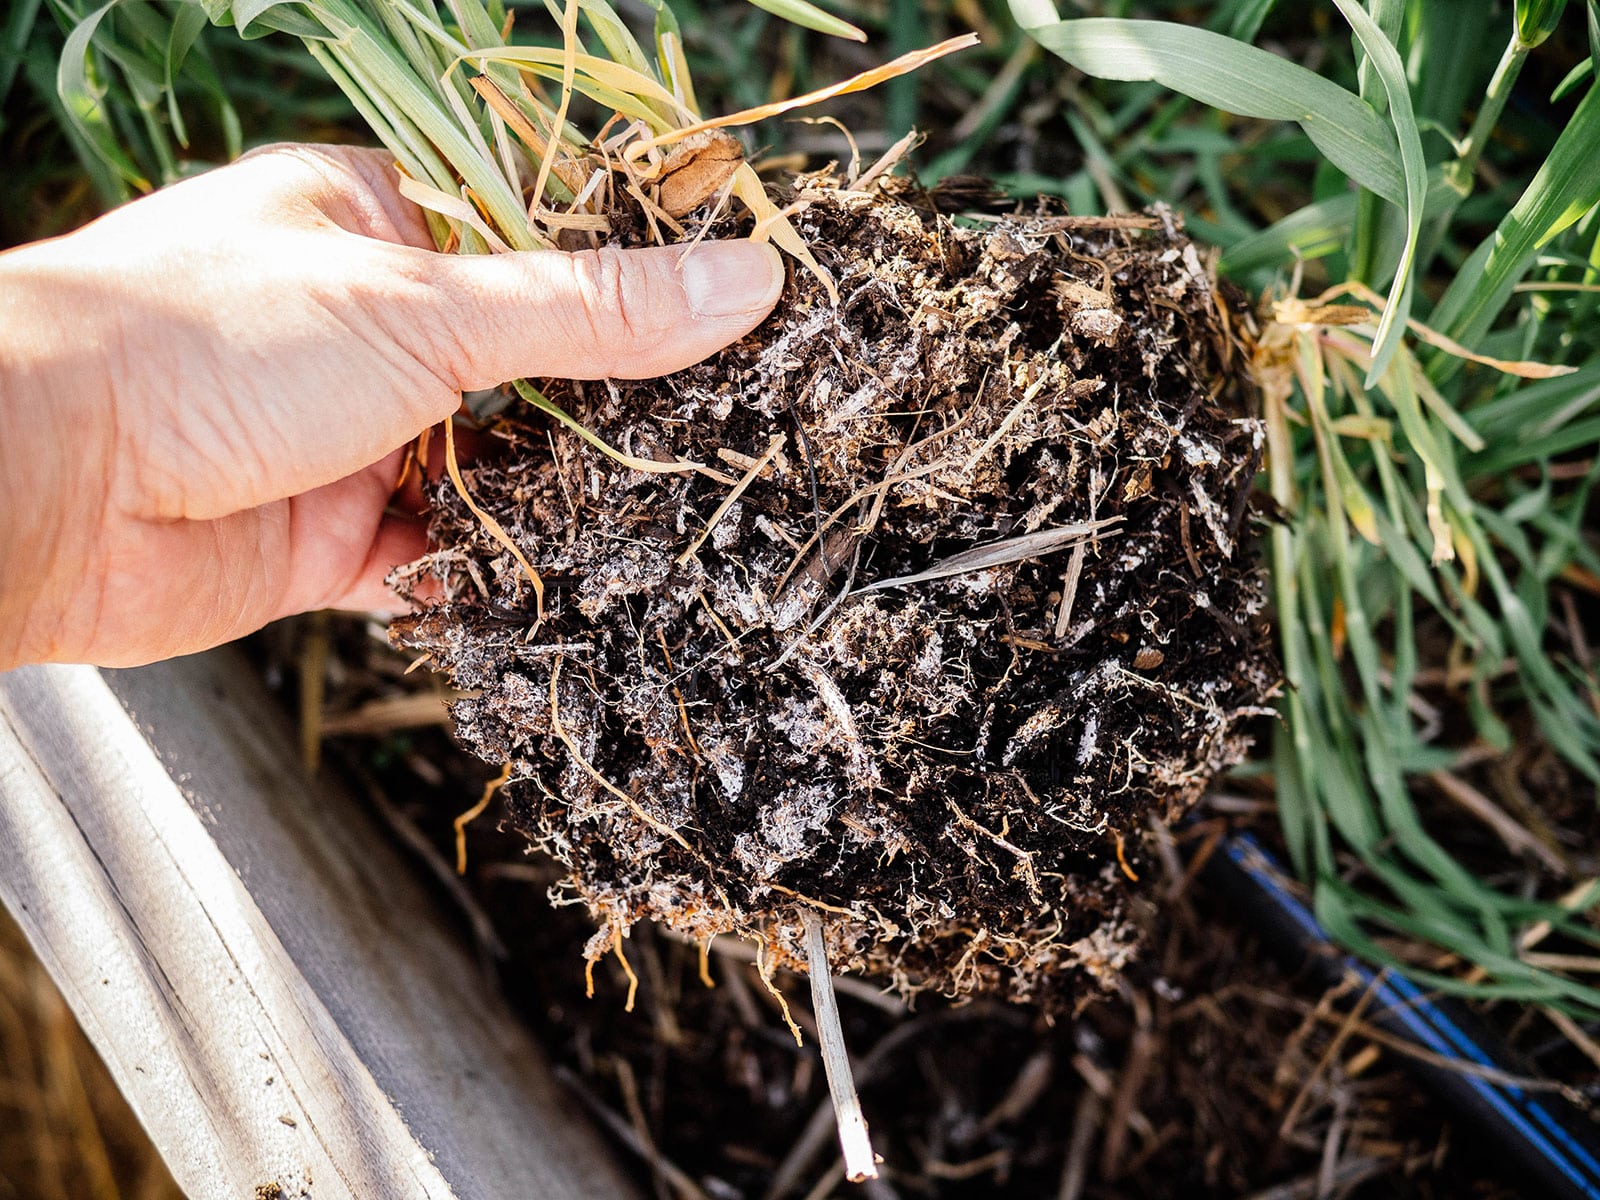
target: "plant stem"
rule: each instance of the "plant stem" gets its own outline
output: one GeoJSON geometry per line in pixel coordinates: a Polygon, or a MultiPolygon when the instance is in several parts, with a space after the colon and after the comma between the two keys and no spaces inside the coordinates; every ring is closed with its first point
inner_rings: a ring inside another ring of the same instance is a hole
{"type": "Polygon", "coordinates": [[[832,983],[823,928],[819,919],[809,913],[804,916],[809,977],[822,1056],[831,1099],[834,1107],[847,1178],[854,1182],[878,1178],[876,1160],[854,1083],[832,983]]]}
{"type": "Polygon", "coordinates": [[[1530,49],[1514,34],[1503,54],[1487,89],[1482,103],[1459,153],[1448,172],[1449,181],[1463,199],[1471,192],[1476,168],[1483,151],[1499,120],[1530,49]]]}

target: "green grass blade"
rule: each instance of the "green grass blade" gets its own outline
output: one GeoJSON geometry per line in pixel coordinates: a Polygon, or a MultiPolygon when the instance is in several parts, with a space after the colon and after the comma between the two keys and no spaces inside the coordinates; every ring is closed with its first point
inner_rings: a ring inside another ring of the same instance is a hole
{"type": "Polygon", "coordinates": [[[242,38],[255,39],[277,31],[304,39],[324,40],[329,36],[325,27],[307,14],[301,5],[283,0],[200,0],[214,23],[234,25],[242,38]]]}
{"type": "MultiPolygon", "coordinates": [[[[1427,186],[1427,170],[1405,70],[1395,46],[1376,21],[1354,0],[1334,0],[1354,30],[1366,54],[1365,66],[1370,66],[1385,91],[1404,178],[1405,241],[1390,292],[1374,340],[1372,364],[1367,375],[1367,386],[1371,387],[1387,368],[1404,334],[1412,296],[1411,275],[1421,229],[1427,186]]],[[[1392,4],[1386,7],[1398,17],[1398,10],[1392,4]]]]}
{"type": "MultiPolygon", "coordinates": [[[[1406,0],[1367,0],[1367,5],[1361,11],[1379,33],[1379,40],[1393,45],[1399,42],[1405,15],[1406,0]]],[[[1382,81],[1366,36],[1357,28],[1354,46],[1357,53],[1358,73],[1358,91],[1363,100],[1375,104],[1373,98],[1380,90],[1387,91],[1387,85],[1382,81]]],[[[1345,4],[1335,1],[1348,22],[1355,25],[1345,4]]]]}
{"type": "Polygon", "coordinates": [[[123,181],[139,191],[149,191],[152,184],[129,155],[111,124],[104,100],[106,92],[104,83],[91,81],[92,42],[101,24],[122,0],[108,0],[77,24],[69,34],[64,45],[57,73],[57,91],[69,119],[86,146],[123,181]]]}
{"type": "MultiPolygon", "coordinates": [[[[1539,171],[1497,229],[1483,242],[1441,300],[1429,323],[1470,348],[1483,337],[1512,295],[1513,288],[1533,265],[1541,249],[1600,201],[1600,116],[1600,86],[1592,86],[1579,104],[1539,171]]],[[[1439,357],[1435,366],[1453,374],[1455,361],[1439,357]]]]}
{"type": "Polygon", "coordinates": [[[1431,151],[1441,158],[1456,152],[1450,141],[1476,99],[1471,95],[1480,82],[1472,66],[1482,57],[1483,49],[1502,35],[1493,7],[1478,0],[1434,0],[1413,6],[1414,20],[1406,56],[1414,63],[1449,64],[1451,68],[1416,71],[1412,102],[1420,120],[1434,122],[1443,134],[1428,146],[1431,151]]]}
{"type": "Polygon", "coordinates": [[[580,0],[580,9],[610,58],[619,64],[646,75],[652,74],[652,66],[647,55],[611,6],[603,0],[580,0]]]}
{"type": "Polygon", "coordinates": [[[1515,0],[1515,21],[1518,40],[1525,46],[1531,49],[1540,45],[1552,34],[1560,21],[1568,0],[1515,0]]]}
{"type": "Polygon", "coordinates": [[[1164,22],[1102,18],[1059,20],[1048,24],[1028,24],[1040,15],[1039,0],[1011,0],[1013,15],[1041,45],[1087,73],[1101,78],[1157,82],[1216,108],[1257,119],[1296,121],[1325,155],[1358,183],[1400,207],[1408,204],[1408,180],[1394,130],[1372,108],[1353,93],[1295,63],[1218,33],[1164,22]]]}
{"type": "Polygon", "coordinates": [[[1552,103],[1559,103],[1594,75],[1594,55],[1585,58],[1575,65],[1553,90],[1550,98],[1552,103]]]}
{"type": "Polygon", "coordinates": [[[1275,6],[1277,0],[1246,0],[1235,10],[1227,31],[1228,35],[1243,42],[1253,42],[1265,20],[1275,6]]]}
{"type": "Polygon", "coordinates": [[[867,41],[867,34],[856,26],[827,12],[806,0],[748,0],[755,6],[793,24],[832,36],[860,42],[867,41]]]}
{"type": "Polygon", "coordinates": [[[182,71],[186,58],[207,22],[204,11],[194,5],[184,4],[174,12],[163,58],[165,75],[164,84],[169,120],[179,144],[188,147],[189,138],[177,100],[177,76],[182,71]]]}
{"type": "Polygon", "coordinates": [[[309,53],[348,98],[374,133],[410,176],[417,179],[434,182],[436,186],[447,184],[451,181],[450,171],[414,129],[395,112],[386,111],[344,69],[332,45],[314,41],[306,44],[309,53]]]}

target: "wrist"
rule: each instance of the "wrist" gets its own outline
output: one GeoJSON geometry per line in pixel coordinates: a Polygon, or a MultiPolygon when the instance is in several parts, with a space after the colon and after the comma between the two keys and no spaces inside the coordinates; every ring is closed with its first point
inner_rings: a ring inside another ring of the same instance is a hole
{"type": "Polygon", "coordinates": [[[95,500],[104,495],[107,435],[103,425],[108,410],[104,338],[94,324],[93,307],[83,303],[94,285],[55,241],[0,254],[0,514],[0,671],[31,662],[72,660],[76,653],[68,638],[69,616],[86,582],[82,565],[96,539],[95,500]]]}

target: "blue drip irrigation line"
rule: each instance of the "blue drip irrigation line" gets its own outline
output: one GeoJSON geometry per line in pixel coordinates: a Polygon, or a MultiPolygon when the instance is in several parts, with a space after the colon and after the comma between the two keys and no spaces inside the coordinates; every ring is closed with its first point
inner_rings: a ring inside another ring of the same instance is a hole
{"type": "MultiPolygon", "coordinates": [[[[1458,1077],[1477,1094],[1483,1104],[1526,1141],[1570,1183],[1576,1196],[1600,1200],[1600,1160],[1554,1117],[1545,1104],[1517,1085],[1497,1082],[1463,1071],[1458,1077]]],[[[1351,956],[1342,956],[1341,965],[1372,990],[1385,1015],[1398,1019],[1420,1044],[1446,1058],[1459,1059],[1499,1071],[1505,1070],[1413,981],[1392,969],[1377,973],[1351,956]]],[[[1250,834],[1238,833],[1223,842],[1227,857],[1269,895],[1286,916],[1290,917],[1310,941],[1332,948],[1332,940],[1313,914],[1285,884],[1283,874],[1266,850],[1250,834]]]]}

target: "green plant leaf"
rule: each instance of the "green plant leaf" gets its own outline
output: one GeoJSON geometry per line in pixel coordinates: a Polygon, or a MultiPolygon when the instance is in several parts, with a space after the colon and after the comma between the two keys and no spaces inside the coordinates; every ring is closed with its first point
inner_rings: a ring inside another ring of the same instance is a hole
{"type": "Polygon", "coordinates": [[[1563,100],[1580,86],[1594,75],[1594,56],[1586,57],[1571,69],[1551,92],[1550,101],[1553,105],[1563,100]]]}
{"type": "Polygon", "coordinates": [[[794,24],[833,36],[860,42],[867,41],[867,35],[856,26],[827,12],[806,0],[748,0],[754,6],[794,24]]]}
{"type": "Polygon", "coordinates": [[[1515,0],[1515,20],[1518,40],[1529,49],[1535,48],[1541,44],[1554,32],[1563,14],[1567,0],[1515,0]]]}
{"type": "Polygon", "coordinates": [[[1307,205],[1267,227],[1225,246],[1218,269],[1233,277],[1265,269],[1275,270],[1302,261],[1320,258],[1338,251],[1348,237],[1355,214],[1356,196],[1352,193],[1307,205]]]}
{"type": "Polygon", "coordinates": [[[1349,91],[1307,69],[1264,50],[1206,30],[1164,22],[1102,18],[1056,20],[1048,0],[1010,0],[1014,17],[1041,45],[1090,75],[1110,79],[1156,82],[1217,108],[1256,119],[1296,121],[1324,154],[1355,181],[1397,206],[1407,207],[1408,179],[1394,130],[1369,105],[1349,91]]]}
{"type": "MultiPolygon", "coordinates": [[[[1401,35],[1401,28],[1404,23],[1407,0],[1367,0],[1367,6],[1361,10],[1381,32],[1382,38],[1392,44],[1397,43],[1401,35]]],[[[1365,39],[1357,32],[1355,45],[1358,68],[1359,95],[1370,103],[1374,103],[1372,97],[1381,84],[1376,74],[1376,67],[1365,39]]],[[[1349,22],[1349,13],[1345,9],[1344,14],[1349,22]]]]}
{"type": "Polygon", "coordinates": [[[276,31],[312,41],[325,40],[329,37],[327,29],[309,16],[300,4],[281,0],[199,0],[214,24],[234,26],[242,38],[255,39],[276,31]]]}
{"type": "Polygon", "coordinates": [[[163,59],[164,73],[164,89],[169,117],[175,136],[180,144],[187,147],[189,138],[177,101],[175,82],[192,47],[207,23],[205,12],[196,5],[184,4],[174,12],[163,59]]]}
{"type": "MultiPolygon", "coordinates": [[[[1594,166],[1600,159],[1600,87],[1590,87],[1535,176],[1512,209],[1463,266],[1430,319],[1429,323],[1470,348],[1481,339],[1510,298],[1516,284],[1534,264],[1541,248],[1600,202],[1600,173],[1594,166]]],[[[1435,374],[1455,372],[1458,362],[1442,356],[1435,361],[1435,374]]]]}
{"type": "Polygon", "coordinates": [[[108,0],[103,5],[86,16],[71,30],[64,45],[57,73],[57,91],[68,118],[91,151],[121,179],[140,191],[149,191],[152,185],[128,154],[109,122],[104,102],[105,89],[103,84],[91,81],[92,51],[91,44],[102,22],[122,0],[108,0]]]}
{"type": "Polygon", "coordinates": [[[1230,37],[1246,42],[1253,42],[1266,18],[1275,6],[1276,0],[1245,0],[1233,13],[1227,32],[1230,37]]]}
{"type": "Polygon", "coordinates": [[[1334,0],[1354,30],[1366,54],[1365,66],[1370,66],[1381,83],[1388,100],[1390,118],[1398,146],[1404,182],[1405,241],[1389,296],[1374,339],[1372,363],[1366,379],[1370,388],[1388,367],[1404,333],[1412,296],[1411,278],[1422,222],[1427,186],[1427,168],[1404,67],[1396,48],[1375,20],[1354,0],[1334,0]]]}
{"type": "Polygon", "coordinates": [[[1371,67],[1389,100],[1389,117],[1400,152],[1400,167],[1405,175],[1405,241],[1386,306],[1373,339],[1373,364],[1366,374],[1366,386],[1371,387],[1387,369],[1405,333],[1406,318],[1411,316],[1411,268],[1416,260],[1416,244],[1422,231],[1422,211],[1427,193],[1427,161],[1422,154],[1422,139],[1411,104],[1411,91],[1399,53],[1382,29],[1355,0],[1334,0],[1367,54],[1363,67],[1371,67]]]}

